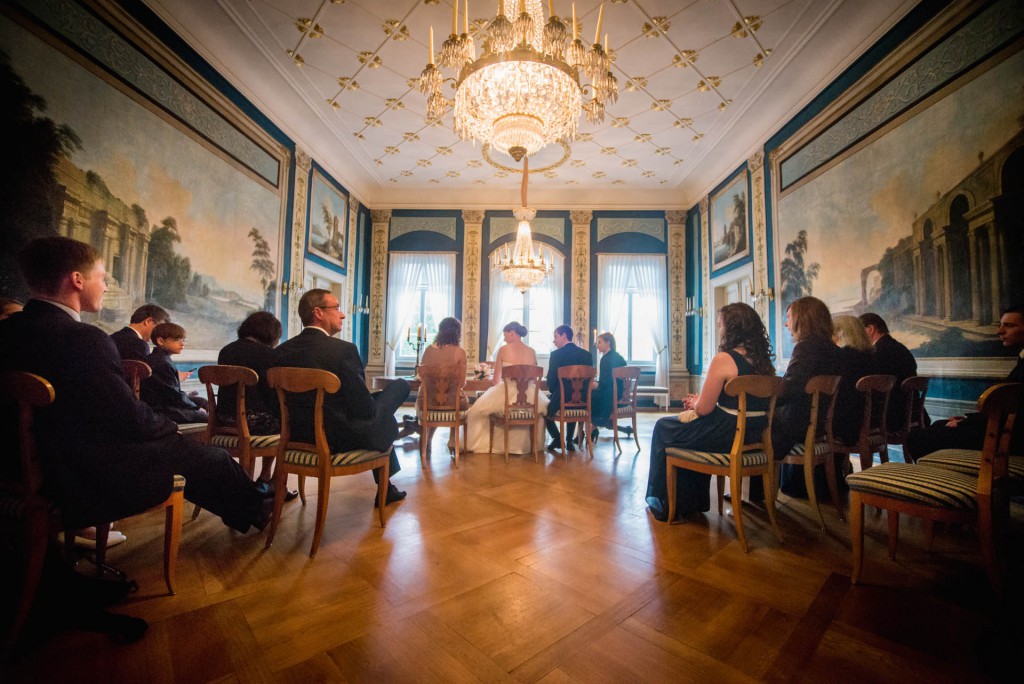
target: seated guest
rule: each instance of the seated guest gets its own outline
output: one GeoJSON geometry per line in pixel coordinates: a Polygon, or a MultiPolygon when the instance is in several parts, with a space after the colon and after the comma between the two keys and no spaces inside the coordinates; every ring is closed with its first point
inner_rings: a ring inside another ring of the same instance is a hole
{"type": "MultiPolygon", "coordinates": [[[[466,351],[460,346],[461,338],[461,323],[458,319],[451,317],[446,317],[438,324],[438,331],[433,343],[424,349],[420,366],[442,366],[454,364],[458,367],[458,376],[461,380],[458,385],[450,388],[446,401],[454,403],[457,394],[460,407],[464,412],[470,406],[464,389],[467,369],[467,358],[466,351]]],[[[421,410],[424,404],[425,387],[421,386],[421,390],[417,397],[417,407],[421,410]]],[[[449,449],[454,449],[454,435],[451,435],[448,443],[449,449]]],[[[429,441],[429,434],[421,437],[429,441]]]]}
{"type": "Polygon", "coordinates": [[[887,426],[890,431],[897,431],[902,429],[906,420],[905,405],[905,397],[901,388],[903,381],[918,374],[916,360],[906,346],[896,340],[891,336],[886,322],[876,313],[868,312],[858,316],[874,349],[874,373],[893,375],[897,380],[891,396],[887,418],[887,426]]]}
{"type": "MultiPolygon", "coordinates": [[[[773,424],[772,438],[774,455],[780,459],[805,437],[811,410],[811,396],[804,391],[808,380],[817,375],[843,375],[837,394],[833,427],[835,436],[845,442],[856,441],[862,416],[862,400],[855,386],[856,378],[851,376],[857,372],[850,364],[844,364],[840,350],[833,340],[834,330],[831,314],[823,301],[813,297],[804,297],[794,301],[787,309],[785,325],[789,329],[795,344],[784,378],[785,386],[778,402],[773,424]]],[[[801,466],[787,466],[782,469],[781,488],[788,496],[807,497],[801,466]]],[[[751,479],[751,498],[755,500],[763,494],[762,478],[756,477],[751,479]]],[[[819,428],[823,427],[826,411],[819,411],[819,428]]]]}
{"type": "Polygon", "coordinates": [[[207,400],[196,395],[190,395],[183,392],[180,387],[179,373],[172,363],[170,357],[175,354],[180,354],[185,344],[185,329],[175,323],[162,323],[153,328],[152,340],[156,346],[145,362],[152,368],[152,375],[142,381],[140,388],[140,398],[156,412],[165,416],[179,424],[207,422],[208,416],[206,410],[207,400]]]}
{"type": "Polygon", "coordinates": [[[154,304],[146,304],[136,309],[131,317],[129,325],[110,335],[113,340],[122,360],[137,360],[144,361],[150,356],[150,342],[153,330],[158,324],[170,322],[170,317],[167,311],[161,307],[154,304]]]}
{"type": "MultiPolygon", "coordinates": [[[[671,447],[717,453],[729,452],[736,434],[739,397],[731,397],[723,391],[729,380],[744,375],[775,375],[770,339],[761,319],[753,308],[743,303],[725,305],[719,312],[718,325],[719,352],[713,357],[700,395],[689,395],[684,401],[685,411],[678,416],[663,417],[655,425],[650,452],[651,459],[646,496],[648,506],[655,520],[668,521],[668,497],[666,473],[666,448],[671,447]]],[[[689,470],[679,470],[676,483],[677,511],[682,515],[708,511],[710,507],[710,475],[689,470]]],[[[747,410],[761,414],[748,417],[747,434],[751,442],[760,441],[766,422],[763,412],[768,409],[768,400],[749,398],[747,410]]]]}
{"type": "MultiPolygon", "coordinates": [[[[625,359],[616,351],[616,342],[614,336],[608,332],[604,332],[597,337],[597,351],[602,354],[599,364],[599,378],[593,384],[593,392],[591,402],[592,417],[595,426],[592,433],[592,439],[596,440],[599,433],[598,427],[612,428],[611,413],[614,408],[613,379],[613,369],[627,366],[625,359]]],[[[632,431],[632,427],[624,427],[619,429],[629,435],[632,431]]],[[[615,382],[621,397],[622,385],[621,380],[615,382]]]]}
{"type": "MultiPolygon", "coordinates": [[[[331,451],[335,453],[359,449],[370,449],[383,452],[391,450],[389,471],[392,476],[402,469],[391,445],[398,435],[398,426],[394,414],[411,392],[409,383],[401,378],[393,382],[383,391],[373,394],[366,387],[364,365],[354,344],[333,336],[341,331],[345,316],[336,297],[326,289],[311,289],[304,293],[298,304],[298,313],[304,328],[300,334],[277,347],[274,354],[274,366],[296,367],[322,369],[334,373],[342,381],[339,392],[325,395],[323,404],[324,428],[331,451]]],[[[293,439],[314,442],[314,393],[289,396],[289,409],[293,439]]],[[[407,494],[390,483],[385,500],[387,504],[401,501],[407,494]]],[[[378,474],[375,469],[373,475],[376,482],[378,474]]]]}
{"type": "MultiPolygon", "coordinates": [[[[973,412],[963,416],[957,416],[944,421],[937,421],[928,427],[913,430],[909,433],[905,445],[906,452],[914,461],[939,449],[952,448],[980,450],[983,445],[986,427],[986,417],[982,414],[973,412]]],[[[997,335],[1003,346],[1019,352],[1016,364],[1008,376],[1006,382],[1024,383],[1024,304],[1007,308],[1001,317],[997,335]]],[[[1010,453],[1024,453],[1024,430],[1018,428],[1014,432],[1010,447],[1010,453]]]]}
{"type": "MultiPolygon", "coordinates": [[[[863,395],[858,392],[850,393],[850,388],[855,388],[859,379],[867,375],[877,374],[873,349],[863,325],[857,317],[846,315],[833,316],[833,340],[839,348],[838,359],[839,363],[834,374],[838,375],[842,378],[840,387],[844,389],[846,399],[852,404],[846,408],[852,412],[855,406],[858,411],[863,412],[863,395]]],[[[873,408],[872,418],[874,426],[880,424],[881,403],[876,412],[873,408]]]]}
{"type": "Polygon", "coordinates": [[[60,236],[32,240],[19,255],[20,266],[32,296],[23,313],[0,322],[0,369],[32,372],[46,378],[56,390],[53,406],[37,413],[35,431],[44,472],[46,493],[58,504],[66,528],[77,528],[134,515],[158,504],[169,496],[175,472],[186,477],[185,498],[221,517],[228,526],[243,532],[252,525],[262,530],[269,521],[273,500],[265,497],[236,462],[222,449],[205,446],[178,433],[176,425],[138,401],[122,375],[120,359],[111,338],[97,327],[80,322],[80,311],[98,312],[106,289],[104,259],[90,245],[60,236]]]}
{"type": "MultiPolygon", "coordinates": [[[[558,377],[558,371],[562,366],[579,365],[593,366],[593,360],[590,352],[577,346],[572,340],[574,331],[567,325],[559,325],[554,332],[553,343],[556,349],[550,353],[547,380],[550,398],[546,415],[555,417],[561,408],[561,384],[558,377]]],[[[561,444],[560,423],[549,417],[545,419],[547,430],[552,439],[547,447],[550,451],[559,449],[561,444]]],[[[565,445],[568,451],[575,451],[573,440],[577,423],[566,423],[565,445]]]]}
{"type": "MultiPolygon", "coordinates": [[[[237,329],[238,339],[230,343],[220,350],[217,364],[240,366],[252,369],[259,376],[256,386],[246,388],[245,397],[247,424],[251,435],[275,435],[280,433],[280,411],[276,392],[267,383],[267,371],[273,364],[273,349],[277,346],[282,333],[282,324],[271,312],[259,311],[248,316],[237,329]]],[[[218,420],[222,425],[234,426],[237,391],[235,386],[220,387],[217,403],[218,420]]],[[[265,483],[272,483],[272,471],[273,457],[264,457],[258,480],[265,483]]],[[[287,502],[298,496],[298,491],[289,491],[286,496],[287,502]]]]}
{"type": "Polygon", "coordinates": [[[0,297],[0,320],[4,320],[14,314],[23,310],[23,304],[19,300],[6,297],[0,297]]]}

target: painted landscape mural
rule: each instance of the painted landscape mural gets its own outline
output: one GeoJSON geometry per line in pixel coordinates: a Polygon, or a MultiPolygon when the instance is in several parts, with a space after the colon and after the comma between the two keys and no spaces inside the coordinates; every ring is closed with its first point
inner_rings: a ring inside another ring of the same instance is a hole
{"type": "MultiPolygon", "coordinates": [[[[904,121],[805,184],[785,193],[778,202],[776,260],[780,297],[780,330],[788,302],[810,294],[825,300],[834,313],[878,312],[887,320],[894,334],[919,357],[964,357],[1006,355],[994,336],[1002,308],[1024,300],[1024,55],[1019,52],[904,121]]],[[[788,356],[793,342],[784,334],[783,355],[788,356]]]]}
{"type": "Polygon", "coordinates": [[[25,297],[12,259],[24,242],[38,235],[61,234],[92,243],[104,256],[109,277],[103,312],[90,320],[110,332],[123,326],[136,306],[147,301],[163,305],[188,332],[189,348],[215,350],[233,338],[238,323],[253,310],[276,308],[282,210],[280,191],[255,177],[182,129],[180,122],[171,122],[6,19],[0,18],[0,76],[6,115],[0,126],[19,142],[4,171],[10,195],[20,197],[14,212],[3,219],[0,288],[4,294],[25,297]]]}

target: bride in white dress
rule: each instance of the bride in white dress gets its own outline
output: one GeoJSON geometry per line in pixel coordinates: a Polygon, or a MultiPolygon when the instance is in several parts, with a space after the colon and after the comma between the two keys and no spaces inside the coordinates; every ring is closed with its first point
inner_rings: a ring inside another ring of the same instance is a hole
{"type": "MultiPolygon", "coordinates": [[[[512,322],[503,327],[504,345],[498,350],[495,360],[493,384],[471,407],[467,413],[467,438],[466,451],[484,453],[491,451],[489,414],[503,412],[505,404],[505,391],[502,379],[502,367],[512,365],[538,365],[535,351],[521,340],[527,333],[526,327],[517,322],[512,322]]],[[[523,454],[533,452],[529,427],[510,427],[509,438],[509,453],[523,454]]],[[[548,403],[548,396],[542,392],[539,398],[537,436],[539,449],[543,450],[545,433],[543,419],[548,403]]],[[[504,432],[496,426],[494,432],[493,453],[504,453],[504,432]]],[[[537,388],[531,385],[533,392],[537,388]]]]}

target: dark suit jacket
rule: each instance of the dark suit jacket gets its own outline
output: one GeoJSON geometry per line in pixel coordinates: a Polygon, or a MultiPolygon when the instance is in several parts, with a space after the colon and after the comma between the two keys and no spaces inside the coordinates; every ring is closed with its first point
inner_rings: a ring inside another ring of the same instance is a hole
{"type": "MultiPolygon", "coordinates": [[[[612,373],[613,369],[627,366],[623,357],[616,351],[609,351],[600,358],[599,366],[600,370],[598,386],[592,393],[592,415],[596,424],[603,425],[607,424],[613,407],[613,380],[612,373]]],[[[621,396],[622,384],[621,380],[616,382],[621,396]]]]}
{"type": "Polygon", "coordinates": [[[140,398],[158,413],[166,415],[177,423],[196,422],[204,422],[203,415],[198,413],[198,405],[180,389],[180,382],[177,370],[171,361],[171,355],[157,346],[146,360],[152,371],[151,377],[143,380],[140,387],[140,398]]]}
{"type": "Polygon", "coordinates": [[[593,366],[593,360],[590,352],[579,347],[574,342],[569,342],[562,347],[553,351],[550,356],[547,380],[550,396],[550,401],[548,409],[549,416],[561,408],[561,388],[558,379],[558,369],[564,366],[579,365],[593,366]]]}
{"type": "MultiPolygon", "coordinates": [[[[267,370],[274,365],[274,349],[268,346],[250,339],[238,339],[225,346],[218,355],[218,364],[242,366],[253,370],[260,376],[256,386],[245,388],[246,409],[248,413],[261,412],[279,416],[279,406],[275,391],[267,383],[267,370]]],[[[218,415],[225,418],[235,419],[236,390],[234,386],[220,388],[217,404],[218,415]]]]}
{"type": "Polygon", "coordinates": [[[874,373],[892,375],[896,377],[896,384],[890,398],[889,409],[887,416],[887,426],[890,431],[902,429],[906,417],[905,408],[905,396],[900,387],[904,379],[917,375],[917,365],[916,360],[906,346],[886,334],[881,337],[874,345],[874,373]]]}
{"type": "MultiPolygon", "coordinates": [[[[324,427],[332,452],[366,448],[386,451],[398,435],[397,421],[385,411],[378,413],[376,403],[366,386],[364,368],[356,346],[349,342],[327,335],[319,328],[307,327],[297,336],[281,344],[274,352],[273,365],[322,369],[334,373],[341,380],[341,389],[333,394],[326,394],[324,404],[324,427]]],[[[315,392],[304,395],[291,395],[288,405],[293,439],[313,441],[314,432],[315,392]]]]}
{"type": "Polygon", "coordinates": [[[150,354],[150,346],[149,342],[145,341],[132,329],[126,326],[120,330],[110,335],[122,360],[136,360],[145,361],[150,354]]]}
{"type": "Polygon", "coordinates": [[[76,321],[60,308],[40,300],[30,300],[22,313],[0,322],[0,364],[5,369],[31,372],[46,378],[55,388],[55,403],[36,413],[36,435],[42,460],[47,493],[58,503],[67,526],[85,526],[134,515],[167,498],[173,481],[171,459],[178,436],[175,423],[157,415],[145,404],[138,402],[123,376],[119,356],[110,337],[97,327],[76,321]]]}

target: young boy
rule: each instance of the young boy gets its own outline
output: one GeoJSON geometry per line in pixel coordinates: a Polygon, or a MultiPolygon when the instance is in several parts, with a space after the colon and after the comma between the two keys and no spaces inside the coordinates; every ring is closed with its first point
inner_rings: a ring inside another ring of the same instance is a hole
{"type": "Polygon", "coordinates": [[[205,409],[207,401],[197,396],[186,395],[181,389],[178,372],[171,361],[171,355],[180,354],[185,346],[185,330],[180,325],[166,322],[157,325],[150,335],[155,348],[145,362],[152,368],[152,376],[141,383],[140,398],[156,412],[169,418],[178,424],[207,422],[208,415],[205,409]]]}

